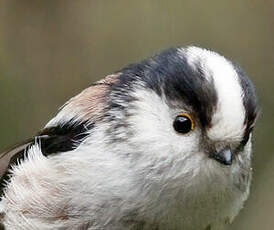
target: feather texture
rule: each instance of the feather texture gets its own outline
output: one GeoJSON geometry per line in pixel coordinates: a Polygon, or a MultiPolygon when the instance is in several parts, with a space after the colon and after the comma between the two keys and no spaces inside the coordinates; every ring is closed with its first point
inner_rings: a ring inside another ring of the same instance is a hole
{"type": "Polygon", "coordinates": [[[253,86],[244,73],[227,59],[214,52],[195,47],[169,49],[153,57],[127,67],[88,88],[67,102],[56,115],[36,137],[2,155],[1,171],[3,175],[1,183],[3,192],[0,204],[1,221],[7,230],[36,229],[47,230],[51,229],[128,230],[180,230],[220,230],[225,228],[239,212],[248,196],[252,174],[251,167],[251,132],[256,118],[256,98],[253,86]],[[172,123],[179,113],[186,113],[194,119],[195,129],[185,135],[175,132],[172,123]],[[233,164],[227,167],[209,156],[228,147],[233,152],[233,164]]]}

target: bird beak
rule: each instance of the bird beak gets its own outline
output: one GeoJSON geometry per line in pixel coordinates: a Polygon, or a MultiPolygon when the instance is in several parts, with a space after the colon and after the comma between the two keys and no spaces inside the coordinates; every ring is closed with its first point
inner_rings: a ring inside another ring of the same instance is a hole
{"type": "Polygon", "coordinates": [[[222,164],[227,165],[231,165],[232,163],[232,151],[230,147],[225,147],[225,148],[218,152],[213,152],[215,153],[210,154],[210,158],[212,158],[221,163],[222,164]]]}

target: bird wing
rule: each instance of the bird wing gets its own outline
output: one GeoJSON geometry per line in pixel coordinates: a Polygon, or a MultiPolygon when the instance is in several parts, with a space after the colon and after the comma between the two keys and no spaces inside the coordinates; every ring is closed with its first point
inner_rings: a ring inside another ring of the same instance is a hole
{"type": "Polygon", "coordinates": [[[32,138],[33,139],[29,139],[5,151],[0,154],[0,178],[1,176],[0,183],[0,195],[2,195],[3,191],[4,186],[5,188],[5,180],[6,182],[9,178],[9,169],[10,169],[12,165],[17,164],[19,163],[21,159],[23,159],[27,148],[33,143],[34,143],[34,139],[32,138]]]}
{"type": "Polygon", "coordinates": [[[18,144],[15,146],[5,151],[0,154],[0,176],[2,176],[8,167],[10,162],[15,161],[16,161],[14,157],[20,155],[21,157],[24,153],[26,149],[33,141],[32,139],[28,139],[22,143],[18,144]]]}
{"type": "Polygon", "coordinates": [[[48,128],[43,129],[38,135],[33,138],[27,140],[0,154],[0,196],[3,192],[3,189],[10,177],[10,170],[13,165],[17,165],[21,163],[24,159],[28,157],[28,149],[34,144],[38,143],[44,156],[48,156],[52,154],[69,151],[75,149],[89,133],[93,127],[93,123],[88,124],[84,123],[75,125],[68,123],[64,125],[58,125],[54,127],[48,128]]]}
{"type": "Polygon", "coordinates": [[[6,151],[0,154],[0,197],[3,193],[3,190],[7,182],[10,178],[10,170],[12,166],[20,164],[24,159],[28,157],[28,149],[34,144],[38,143],[43,154],[43,155],[48,156],[52,154],[55,154],[72,150],[78,147],[83,140],[91,133],[96,121],[101,115],[105,106],[105,95],[109,88],[119,77],[120,73],[116,73],[105,77],[104,79],[95,83],[90,87],[84,90],[79,94],[72,98],[66,103],[55,117],[47,124],[45,128],[34,137],[25,141],[6,151]]]}

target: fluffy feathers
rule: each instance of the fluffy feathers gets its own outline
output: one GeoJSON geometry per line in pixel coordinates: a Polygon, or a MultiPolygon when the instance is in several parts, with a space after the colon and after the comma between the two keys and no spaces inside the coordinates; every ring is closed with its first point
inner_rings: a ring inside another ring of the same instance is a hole
{"type": "Polygon", "coordinates": [[[252,114],[256,114],[256,99],[253,87],[246,76],[239,73],[235,66],[218,54],[199,48],[190,47],[167,50],[140,63],[131,65],[97,83],[69,101],[29,146],[24,158],[16,164],[11,165],[10,179],[3,186],[4,192],[0,206],[4,217],[2,221],[7,230],[28,229],[68,229],[157,230],[171,229],[198,230],[220,230],[230,223],[242,207],[248,196],[251,177],[250,163],[251,153],[250,127],[255,123],[252,114]],[[185,135],[177,134],[172,125],[174,118],[181,112],[189,113],[195,121],[195,130],[185,135]],[[233,150],[233,165],[225,166],[209,157],[211,151],[218,151],[228,145],[233,150]],[[57,142],[61,136],[64,142],[57,142]],[[63,145],[70,147],[64,150],[63,145]]]}

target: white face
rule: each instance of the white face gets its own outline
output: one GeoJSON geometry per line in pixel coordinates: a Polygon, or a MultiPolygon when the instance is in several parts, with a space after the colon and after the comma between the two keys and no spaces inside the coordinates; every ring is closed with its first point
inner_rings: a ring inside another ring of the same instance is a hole
{"type": "Polygon", "coordinates": [[[129,122],[132,126],[135,132],[132,141],[133,143],[137,143],[147,150],[147,154],[151,154],[151,152],[155,152],[157,154],[156,158],[177,158],[181,153],[183,158],[194,154],[200,151],[200,145],[199,145],[201,134],[201,130],[196,126],[194,130],[184,135],[179,133],[174,130],[173,125],[174,120],[179,113],[186,112],[190,112],[184,110],[172,109],[168,106],[165,100],[152,91],[140,90],[136,92],[136,97],[140,99],[136,101],[132,112],[133,116],[131,116],[129,122]]]}
{"type": "MultiPolygon", "coordinates": [[[[197,215],[201,217],[205,223],[211,219],[223,219],[229,216],[231,221],[238,212],[242,206],[242,202],[248,198],[251,175],[250,165],[251,153],[251,142],[249,141],[241,152],[234,156],[232,165],[224,165],[214,159],[209,157],[209,147],[220,149],[228,145],[232,148],[232,152],[238,147],[244,134],[244,118],[243,114],[236,116],[230,112],[226,113],[226,106],[233,101],[220,92],[221,99],[213,116],[212,127],[204,131],[191,111],[185,106],[182,108],[175,107],[171,108],[165,98],[161,97],[151,90],[138,89],[134,92],[137,99],[129,112],[128,122],[134,131],[134,135],[128,139],[131,150],[136,152],[132,154],[132,164],[131,168],[134,172],[137,181],[142,181],[143,187],[146,188],[145,193],[157,198],[156,203],[160,200],[162,205],[177,207],[174,212],[187,217],[191,216],[197,222],[197,226],[190,222],[194,229],[200,229],[201,218],[195,219],[197,215]],[[173,127],[173,123],[176,117],[181,113],[186,113],[193,117],[195,124],[194,129],[185,134],[178,133],[173,127]],[[198,203],[204,204],[204,208],[192,209],[198,203]],[[176,197],[172,200],[170,197],[176,197]]],[[[243,104],[236,102],[233,112],[243,112],[243,104]]],[[[186,219],[181,219],[185,225],[187,220],[186,219]]],[[[236,83],[231,80],[231,84],[236,83]]],[[[137,183],[135,187],[140,186],[137,183]]],[[[138,195],[142,197],[140,193],[138,195]]]]}
{"type": "MultiPolygon", "coordinates": [[[[196,121],[192,111],[188,110],[187,107],[181,109],[177,108],[170,108],[165,99],[161,98],[155,93],[153,91],[139,90],[135,93],[138,99],[135,103],[133,108],[129,112],[131,115],[128,121],[134,131],[134,136],[129,140],[134,144],[136,144],[136,148],[142,148],[142,152],[149,157],[162,158],[162,157],[171,160],[182,161],[188,158],[207,161],[213,161],[209,157],[208,149],[205,149],[209,142],[217,148],[221,148],[227,144],[235,147],[240,144],[240,140],[244,134],[244,122],[236,129],[230,132],[224,126],[219,119],[217,123],[213,121],[213,126],[204,132],[200,126],[199,121],[196,121]],[[180,133],[175,130],[173,126],[173,123],[176,117],[181,113],[185,113],[191,116],[194,122],[194,129],[185,134],[180,133]],[[237,132],[237,136],[233,135],[237,132]]],[[[214,115],[216,118],[218,111],[214,115]]],[[[231,130],[231,125],[227,127],[231,130]]]]}
{"type": "Polygon", "coordinates": [[[230,63],[224,58],[216,53],[198,48],[192,47],[187,49],[188,64],[191,65],[198,60],[202,63],[204,71],[208,80],[213,82],[217,96],[217,103],[216,108],[212,116],[212,125],[205,130],[201,127],[194,111],[191,111],[187,105],[181,107],[177,106],[170,106],[171,103],[163,96],[161,97],[151,90],[142,88],[136,89],[133,96],[137,98],[129,112],[128,122],[134,131],[134,135],[129,140],[133,147],[143,153],[142,160],[147,162],[147,166],[156,165],[161,162],[156,168],[168,168],[170,175],[182,175],[192,173],[199,175],[202,171],[213,170],[215,174],[229,173],[240,167],[250,168],[250,163],[251,145],[250,140],[241,153],[233,153],[235,159],[231,166],[225,166],[213,159],[209,157],[210,149],[215,149],[218,151],[227,146],[229,146],[234,152],[239,145],[245,133],[245,110],[242,97],[243,93],[237,74],[230,63]],[[185,134],[178,133],[173,127],[173,123],[176,117],[181,113],[187,113],[193,118],[195,126],[193,130],[185,134]]]}

